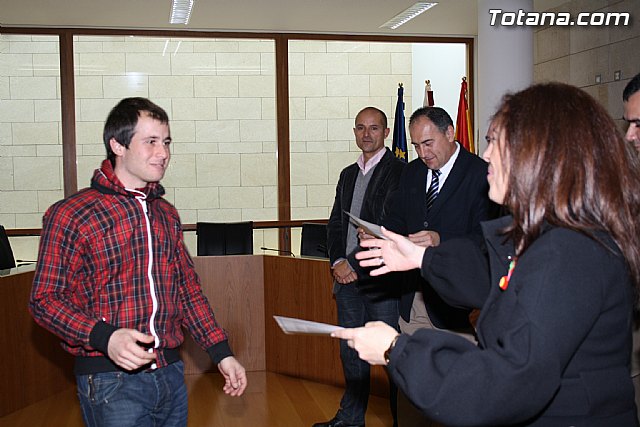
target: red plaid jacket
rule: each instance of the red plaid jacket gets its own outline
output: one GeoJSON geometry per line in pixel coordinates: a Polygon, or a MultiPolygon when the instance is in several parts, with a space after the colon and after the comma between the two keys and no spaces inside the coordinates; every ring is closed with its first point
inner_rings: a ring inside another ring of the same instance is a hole
{"type": "Polygon", "coordinates": [[[173,360],[167,360],[168,349],[177,349],[183,341],[181,326],[185,326],[200,345],[208,351],[215,364],[231,354],[225,331],[217,324],[212,310],[200,287],[200,282],[183,241],[181,223],[176,209],[161,197],[165,191],[159,183],[153,183],[141,190],[126,190],[114,173],[109,161],[105,160],[100,169],[95,171],[91,186],[51,206],[44,216],[38,259],[29,308],[36,322],[61,338],[64,349],[76,356],[102,357],[106,354],[109,337],[117,328],[130,328],[156,336],[157,366],[162,367],[173,360]]]}

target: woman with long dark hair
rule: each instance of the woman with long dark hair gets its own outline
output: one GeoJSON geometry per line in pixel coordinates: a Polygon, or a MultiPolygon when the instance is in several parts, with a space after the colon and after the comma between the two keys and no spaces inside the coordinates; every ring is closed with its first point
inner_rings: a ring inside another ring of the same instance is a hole
{"type": "Polygon", "coordinates": [[[447,425],[616,426],[637,426],[634,392],[629,373],[633,305],[640,278],[640,163],[604,109],[584,91],[568,85],[553,83],[536,85],[504,98],[489,128],[484,158],[488,163],[489,198],[503,205],[511,215],[482,224],[486,243],[482,248],[470,240],[456,239],[428,249],[416,246],[403,237],[384,230],[387,239],[362,240],[361,245],[369,250],[358,253],[362,265],[378,267],[371,274],[420,268],[422,274],[449,304],[481,309],[477,324],[478,346],[445,331],[421,330],[410,336],[400,335],[382,322],[373,322],[362,328],[339,330],[333,335],[347,340],[368,363],[386,365],[391,378],[426,415],[447,425]]]}

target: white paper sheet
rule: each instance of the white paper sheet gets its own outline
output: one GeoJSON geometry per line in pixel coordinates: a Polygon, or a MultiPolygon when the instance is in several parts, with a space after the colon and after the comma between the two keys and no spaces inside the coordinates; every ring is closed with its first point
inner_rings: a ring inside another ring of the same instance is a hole
{"type": "Polygon", "coordinates": [[[380,226],[361,219],[347,211],[343,211],[350,217],[350,221],[358,227],[360,227],[368,234],[377,238],[384,239],[388,239],[383,234],[380,226]]]}
{"type": "Polygon", "coordinates": [[[330,335],[333,331],[344,328],[334,325],[310,321],[301,319],[273,315],[273,317],[285,334],[299,334],[322,335],[330,335]]]}

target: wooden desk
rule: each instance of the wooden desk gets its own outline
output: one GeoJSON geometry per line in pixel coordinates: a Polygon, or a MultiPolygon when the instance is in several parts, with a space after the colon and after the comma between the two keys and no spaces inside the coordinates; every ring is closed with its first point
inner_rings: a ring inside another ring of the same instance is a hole
{"type": "Polygon", "coordinates": [[[37,325],[32,319],[27,309],[34,274],[33,266],[17,268],[6,276],[0,276],[0,347],[2,354],[0,362],[0,417],[75,385],[75,381],[72,374],[73,366],[73,358],[61,348],[59,339],[55,336],[37,325]]]}
{"type": "MultiPolygon", "coordinates": [[[[228,333],[230,346],[237,358],[248,371],[265,371],[265,335],[263,256],[259,255],[237,255],[235,256],[206,256],[193,258],[196,269],[201,279],[202,288],[212,307],[217,320],[228,333]]],[[[185,374],[195,374],[217,371],[207,354],[192,339],[187,332],[181,352],[185,365],[185,374]]]]}
{"type": "MultiPolygon", "coordinates": [[[[248,371],[264,370],[334,385],[345,386],[339,354],[338,340],[327,337],[294,335],[284,335],[273,319],[273,314],[333,324],[337,324],[337,313],[332,291],[333,282],[327,260],[264,255],[240,256],[194,257],[196,268],[201,278],[204,293],[209,299],[218,320],[229,333],[231,346],[238,359],[248,371]]],[[[182,348],[186,375],[217,371],[203,351],[188,336],[182,348]]],[[[382,396],[388,396],[388,379],[383,367],[372,367],[372,393],[382,396]]]]}
{"type": "MultiPolygon", "coordinates": [[[[337,313],[335,301],[332,292],[333,284],[328,261],[308,258],[298,258],[271,256],[264,256],[265,327],[266,333],[266,357],[267,371],[278,373],[344,387],[344,379],[339,353],[339,340],[328,337],[295,335],[284,335],[271,316],[278,315],[333,324],[337,324],[337,313]]],[[[388,396],[389,384],[385,369],[375,365],[372,369],[371,393],[381,396],[388,396]]]]}
{"type": "MultiPolygon", "coordinates": [[[[284,335],[273,319],[273,314],[336,324],[337,320],[336,308],[332,293],[332,281],[327,260],[255,255],[216,257],[194,257],[195,268],[201,277],[203,290],[210,302],[218,320],[229,333],[231,346],[238,359],[248,371],[270,371],[339,386],[344,385],[337,340],[326,337],[291,335],[284,335]]],[[[70,387],[75,386],[73,375],[73,358],[61,349],[58,338],[35,324],[28,312],[27,307],[34,273],[32,268],[0,278],[0,347],[3,355],[0,366],[0,417],[70,387]]],[[[216,370],[206,354],[188,335],[182,349],[186,375],[216,370]]],[[[383,368],[374,367],[372,377],[372,393],[383,396],[388,395],[388,381],[383,368]]]]}

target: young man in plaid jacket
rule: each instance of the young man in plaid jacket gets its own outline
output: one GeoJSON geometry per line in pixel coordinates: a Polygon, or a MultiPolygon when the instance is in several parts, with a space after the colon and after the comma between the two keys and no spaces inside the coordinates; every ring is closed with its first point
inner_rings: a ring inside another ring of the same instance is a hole
{"type": "Polygon", "coordinates": [[[108,157],[95,172],[90,187],[54,204],[44,216],[39,255],[29,308],[36,322],[61,338],[65,349],[75,356],[75,372],[84,421],[89,426],[143,426],[152,425],[185,426],[187,418],[187,397],[179,351],[183,339],[182,326],[188,329],[194,338],[207,352],[225,378],[224,391],[233,396],[242,395],[247,384],[245,371],[230,350],[226,333],[217,323],[208,301],[201,291],[200,282],[183,241],[181,223],[176,209],[162,197],[165,191],[159,183],[169,164],[171,139],[167,113],[163,109],[144,98],[126,98],[114,107],[106,120],[103,137],[108,157]]]}

